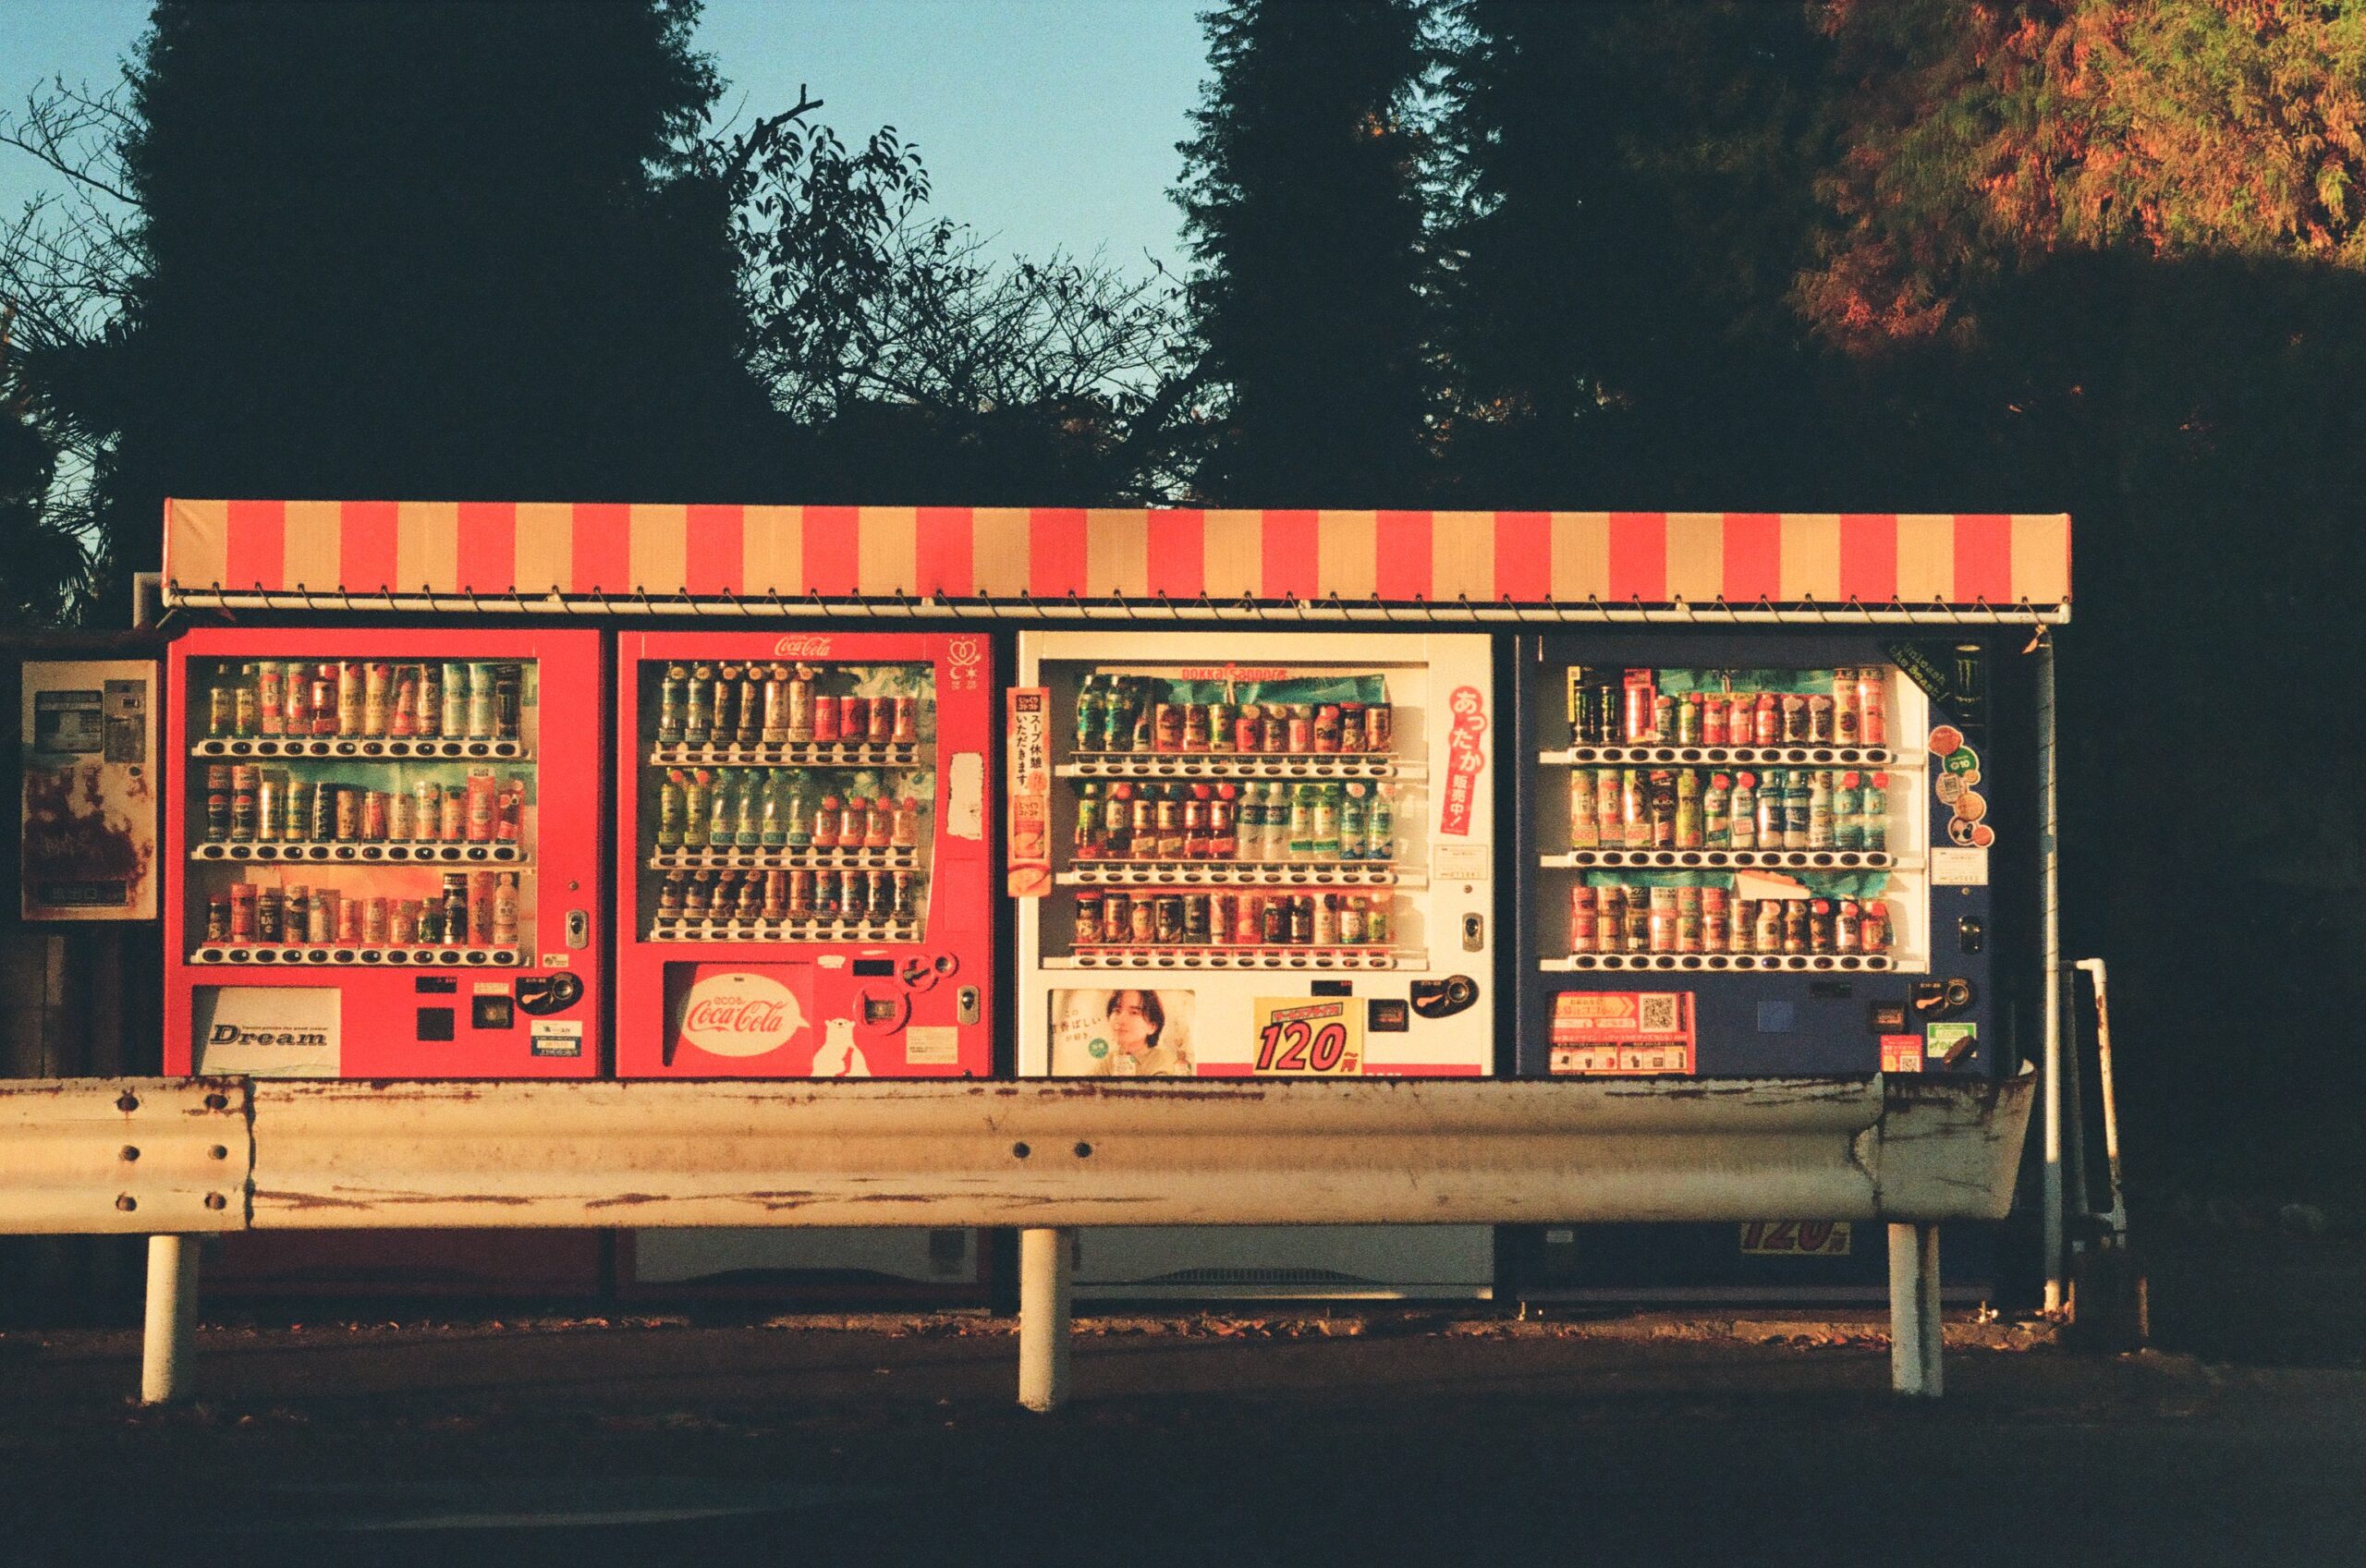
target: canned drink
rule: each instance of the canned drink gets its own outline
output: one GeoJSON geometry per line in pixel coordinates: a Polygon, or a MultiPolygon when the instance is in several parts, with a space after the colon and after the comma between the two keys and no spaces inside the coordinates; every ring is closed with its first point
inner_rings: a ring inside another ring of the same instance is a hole
{"type": "Polygon", "coordinates": [[[857,695],[835,699],[837,739],[846,744],[865,743],[868,735],[870,704],[867,699],[857,695]]]}
{"type": "Polygon", "coordinates": [[[1846,668],[1834,671],[1832,703],[1835,737],[1838,744],[1848,746],[1859,744],[1860,734],[1857,678],[1854,671],[1846,668]]]}
{"type": "Polygon", "coordinates": [[[1256,704],[1244,704],[1233,712],[1231,749],[1240,753],[1255,753],[1262,748],[1262,723],[1261,711],[1256,704]]]}
{"type": "Polygon", "coordinates": [[[1128,914],[1128,941],[1133,944],[1148,944],[1156,940],[1158,899],[1152,895],[1144,893],[1134,896],[1128,914]]]}
{"type": "Polygon", "coordinates": [[[890,738],[896,744],[916,744],[919,739],[919,701],[915,696],[899,696],[894,699],[890,738]]]}
{"type": "Polygon", "coordinates": [[[1652,737],[1655,711],[1653,688],[1647,682],[1634,679],[1631,671],[1624,687],[1623,740],[1628,743],[1648,742],[1652,737]]]}
{"type": "Polygon", "coordinates": [[[1387,700],[1366,704],[1364,713],[1365,749],[1373,753],[1385,753],[1393,750],[1393,708],[1387,700]]]}
{"type": "Polygon", "coordinates": [[[494,734],[497,738],[515,740],[521,735],[523,669],[519,664],[507,663],[495,666],[495,716],[494,734]]]}
{"type": "Polygon", "coordinates": [[[1730,934],[1729,891],[1720,885],[1701,888],[1701,950],[1710,953],[1722,953],[1727,949],[1730,934]]]}
{"type": "Polygon", "coordinates": [[[1728,744],[1727,703],[1725,695],[1712,693],[1702,699],[1700,744],[1709,747],[1723,747],[1728,744]]]}
{"type": "Polygon", "coordinates": [[[1256,945],[1262,939],[1263,897],[1254,893],[1242,893],[1235,901],[1233,906],[1233,927],[1228,942],[1238,945],[1256,945]]]}
{"type": "Polygon", "coordinates": [[[1102,904],[1100,930],[1094,940],[1106,943],[1122,943],[1129,939],[1132,915],[1132,897],[1126,889],[1113,888],[1104,891],[1102,904]]]}
{"type": "Polygon", "coordinates": [[[285,704],[282,665],[276,661],[266,661],[259,665],[257,677],[259,733],[269,737],[285,734],[285,704]]]}
{"type": "Polygon", "coordinates": [[[1677,889],[1677,906],[1676,950],[1681,954],[1701,953],[1704,948],[1704,906],[1699,887],[1689,886],[1677,889]]]}
{"type": "Polygon", "coordinates": [[[1885,746],[1884,681],[1880,667],[1860,667],[1857,673],[1856,691],[1859,735],[1861,744],[1868,747],[1885,746]]]}
{"type": "Polygon", "coordinates": [[[743,747],[752,747],[762,742],[763,731],[766,676],[762,666],[751,663],[745,667],[740,684],[736,727],[734,733],[737,743],[743,747]]]}
{"type": "Polygon", "coordinates": [[[419,666],[415,696],[416,712],[414,729],[416,735],[424,737],[436,737],[442,733],[443,690],[442,666],[434,662],[419,666]]]}
{"type": "Polygon", "coordinates": [[[258,841],[272,841],[276,839],[282,818],[282,803],[283,775],[275,769],[257,769],[253,799],[254,819],[252,835],[258,841]]]}
{"type": "Polygon", "coordinates": [[[207,792],[205,838],[211,842],[226,841],[230,837],[232,810],[232,769],[226,764],[213,764],[207,767],[207,792]]]}
{"type": "Polygon", "coordinates": [[[817,918],[835,918],[839,914],[841,880],[837,869],[823,867],[812,873],[812,883],[807,907],[810,914],[817,918]]]}
{"type": "MultiPolygon", "coordinates": [[[[457,786],[440,789],[437,798],[433,837],[440,842],[456,843],[466,839],[468,803],[465,791],[457,786]]],[[[426,820],[422,817],[422,831],[426,820]]]]}
{"type": "Polygon", "coordinates": [[[255,884],[241,882],[232,884],[229,889],[228,925],[228,940],[235,942],[250,942],[255,940],[256,934],[258,888],[255,884]]]}
{"type": "Polygon", "coordinates": [[[1570,952],[1581,954],[1596,950],[1596,928],[1599,907],[1596,889],[1579,882],[1571,887],[1569,904],[1570,952]]]}
{"type": "Polygon", "coordinates": [[[360,734],[368,736],[382,736],[387,734],[392,691],[392,665],[372,661],[360,666],[363,693],[360,734]]]}
{"type": "Polygon", "coordinates": [[[1806,744],[1810,735],[1810,721],[1807,699],[1795,694],[1780,697],[1781,742],[1785,744],[1806,744]]]}
{"type": "Polygon", "coordinates": [[[1259,909],[1259,944],[1268,946],[1287,945],[1289,935],[1291,896],[1285,894],[1270,893],[1262,895],[1259,909]]]}
{"type": "Polygon", "coordinates": [[[1182,942],[1185,918],[1181,895],[1161,894],[1153,899],[1154,941],[1162,944],[1175,944],[1182,942]]]}
{"type": "Polygon", "coordinates": [[[402,946],[413,944],[418,939],[419,905],[416,900],[402,898],[389,901],[386,940],[390,945],[402,946]]]}
{"type": "Polygon", "coordinates": [[[1208,896],[1207,940],[1213,943],[1226,944],[1234,942],[1238,919],[1239,894],[1230,891],[1212,891],[1208,896]]]}
{"type": "Polygon", "coordinates": [[[332,663],[321,663],[311,672],[310,706],[310,733],[315,736],[332,736],[339,734],[339,667],[332,663]]]}
{"type": "Polygon", "coordinates": [[[493,941],[494,909],[498,883],[496,874],[490,871],[475,871],[467,874],[467,898],[471,941],[480,945],[489,944],[493,941]]]}
{"type": "Polygon", "coordinates": [[[1310,754],[1315,749],[1314,711],[1309,705],[1298,704],[1290,707],[1287,722],[1288,751],[1298,754],[1310,754]]]}
{"type": "Polygon", "coordinates": [[[364,791],[357,786],[336,786],[334,807],[334,841],[343,843],[358,842],[360,837],[364,791]]]}
{"type": "Polygon", "coordinates": [[[464,837],[470,842],[490,842],[493,838],[497,808],[497,785],[490,769],[477,768],[470,770],[467,777],[464,801],[465,810],[464,837]]]}
{"type": "Polygon", "coordinates": [[[1680,746],[1699,746],[1703,744],[1704,717],[1701,694],[1693,693],[1686,696],[1674,709],[1674,742],[1680,746]]]}
{"type": "Polygon", "coordinates": [[[895,739],[896,700],[884,696],[872,699],[868,707],[866,738],[870,744],[884,746],[895,739]]]}
{"type": "Polygon", "coordinates": [[[217,672],[215,680],[209,689],[209,709],[208,735],[215,737],[226,737],[236,735],[236,705],[232,688],[222,672],[217,672]]]}
{"type": "Polygon", "coordinates": [[[387,733],[395,736],[407,737],[417,733],[417,711],[419,698],[418,666],[403,665],[394,670],[391,705],[389,712],[387,733]]]}
{"type": "Polygon", "coordinates": [[[1834,699],[1825,695],[1811,695],[1806,699],[1808,738],[1811,744],[1832,744],[1835,738],[1835,715],[1834,699]]]}
{"type": "Polygon", "coordinates": [[[369,945],[383,945],[388,942],[390,925],[388,900],[382,896],[372,896],[360,902],[359,934],[360,942],[369,945]]]}
{"type": "Polygon", "coordinates": [[[304,940],[314,945],[325,945],[336,942],[339,927],[341,896],[336,889],[323,887],[311,888],[307,903],[304,940]]]}
{"type": "Polygon", "coordinates": [[[363,912],[361,900],[345,899],[340,902],[336,909],[335,932],[335,941],[340,945],[360,945],[363,939],[363,912]]]}
{"type": "Polygon", "coordinates": [[[793,744],[814,740],[815,708],[814,703],[815,672],[810,667],[799,664],[792,668],[788,687],[787,731],[787,739],[793,744]]]}
{"type": "Polygon", "coordinates": [[[1727,951],[1737,954],[1749,954],[1754,950],[1755,909],[1751,902],[1736,894],[1731,901],[1728,918],[1727,951]]]}
{"type": "Polygon", "coordinates": [[[814,698],[811,739],[816,743],[836,743],[840,738],[840,704],[835,697],[824,694],[814,698]]]}
{"type": "Polygon", "coordinates": [[[1209,704],[1194,703],[1180,704],[1182,727],[1180,749],[1186,752],[1204,753],[1211,749],[1213,731],[1212,715],[1209,704]]]}
{"type": "Polygon", "coordinates": [[[1286,753],[1289,748],[1288,710],[1285,705],[1268,704],[1262,708],[1260,751],[1269,754],[1286,753]]]}
{"type": "Polygon", "coordinates": [[[1153,750],[1160,752],[1177,752],[1183,749],[1186,736],[1185,705],[1173,702],[1159,702],[1153,709],[1153,750]]]}
{"type": "Polygon", "coordinates": [[[472,737],[490,738],[494,735],[497,720],[494,666],[488,662],[470,662],[466,666],[468,699],[466,734],[472,737]]]}
{"type": "Polygon", "coordinates": [[[1647,943],[1649,951],[1655,954],[1671,953],[1677,951],[1678,911],[1676,887],[1653,887],[1649,891],[1647,912],[1647,943]]]}
{"type": "Polygon", "coordinates": [[[235,735],[242,736],[255,735],[260,729],[259,710],[254,666],[250,664],[242,668],[240,682],[233,690],[232,717],[235,735]]]}
{"type": "Polygon", "coordinates": [[[1597,784],[1592,770],[1571,770],[1569,777],[1569,845],[1574,849],[1591,849],[1600,847],[1602,840],[1600,823],[1596,811],[1598,801],[1597,784]]]}
{"type": "Polygon", "coordinates": [[[1608,954],[1621,953],[1626,950],[1628,889],[1624,885],[1615,883],[1597,889],[1597,914],[1595,930],[1596,951],[1608,954]]]}
{"type": "Polygon", "coordinates": [[[1619,819],[1623,828],[1622,838],[1628,847],[1650,847],[1653,835],[1647,775],[1641,770],[1628,769],[1619,773],[1620,788],[1619,819]]]}
{"type": "Polygon", "coordinates": [[[918,880],[915,873],[908,869],[898,869],[892,872],[893,914],[896,919],[909,921],[918,919],[918,880]]]}
{"type": "Polygon", "coordinates": [[[385,791],[372,790],[362,793],[360,836],[364,842],[383,842],[388,837],[390,827],[390,795],[385,791]]]}
{"type": "Polygon", "coordinates": [[[469,666],[461,662],[446,662],[442,664],[441,689],[441,734],[447,739],[462,738],[470,735],[470,684],[469,666]]]}
{"type": "MultiPolygon", "coordinates": [[[[774,664],[765,669],[762,687],[763,697],[760,740],[766,745],[786,743],[788,733],[788,700],[789,671],[786,665],[774,664]]],[[[661,734],[663,729],[663,718],[661,713],[661,734]]]]}
{"type": "Polygon", "coordinates": [[[766,869],[763,880],[762,917],[768,920],[779,920],[786,917],[787,910],[787,891],[788,872],[784,869],[774,868],[766,869]]]}
{"type": "Polygon", "coordinates": [[[1681,849],[1703,848],[1705,839],[1701,780],[1698,770],[1686,769],[1677,771],[1675,782],[1673,846],[1681,849]]]}
{"type": "Polygon", "coordinates": [[[788,907],[792,915],[810,915],[815,906],[816,888],[815,872],[805,869],[792,869],[789,873],[787,893],[788,907]]]}
{"type": "Polygon", "coordinates": [[[284,772],[280,774],[283,798],[280,836],[285,842],[294,843],[303,841],[310,820],[311,786],[284,772]]]}
{"type": "Polygon", "coordinates": [[[231,787],[229,837],[234,842],[250,842],[256,835],[257,820],[258,770],[250,765],[235,765],[231,770],[231,787]]]}

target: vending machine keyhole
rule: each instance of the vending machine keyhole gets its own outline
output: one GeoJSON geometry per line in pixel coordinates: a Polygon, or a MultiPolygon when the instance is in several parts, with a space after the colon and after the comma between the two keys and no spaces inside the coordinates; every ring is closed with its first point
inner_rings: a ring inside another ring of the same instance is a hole
{"type": "Polygon", "coordinates": [[[1485,950],[1484,918],[1482,914],[1472,913],[1465,916],[1462,922],[1462,945],[1465,952],[1477,953],[1485,950]]]}
{"type": "Polygon", "coordinates": [[[974,986],[963,986],[957,991],[957,1022],[963,1025],[975,1025],[982,1021],[980,989],[974,986]]]}

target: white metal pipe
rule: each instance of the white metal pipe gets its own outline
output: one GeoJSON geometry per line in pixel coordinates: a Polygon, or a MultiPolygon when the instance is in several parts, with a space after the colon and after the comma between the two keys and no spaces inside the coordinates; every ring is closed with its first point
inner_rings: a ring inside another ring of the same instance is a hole
{"type": "Polygon", "coordinates": [[[1888,1226],[1889,1269],[1892,1328],[1892,1373],[1894,1392],[1912,1397],[1938,1398],[1943,1391],[1942,1363],[1943,1333],[1939,1283],[1938,1226],[1928,1223],[1894,1223],[1888,1226]]]}
{"type": "Polygon", "coordinates": [[[2127,1216],[2122,1187],[2112,1047],[2107,998],[2107,973],[2104,961],[2097,957],[2079,960],[2076,966],[2089,975],[2094,991],[2097,1018],[2098,1073],[2111,1208],[2107,1220],[2119,1240],[2126,1242],[2127,1216]]]}
{"type": "Polygon", "coordinates": [[[2061,1312],[2064,1305],[2064,1209],[2062,1055],[2062,1011],[2058,824],[2058,751],[2055,651],[2050,637],[2037,644],[2037,707],[2043,1005],[2042,1081],[2043,1238],[2044,1280],[2043,1307],[2049,1314],[2061,1312]]]}
{"type": "Polygon", "coordinates": [[[1067,1400],[1069,1371],[1071,1302],[1070,1248],[1073,1232],[1065,1229],[1031,1228],[1021,1231],[1019,1240],[1019,1401],[1024,1407],[1038,1412],[1050,1412],[1067,1400]]]}
{"type": "Polygon", "coordinates": [[[145,1404],[160,1404],[186,1399],[192,1391],[200,1237],[177,1235],[152,1235],[149,1239],[140,1399],[145,1404]]]}

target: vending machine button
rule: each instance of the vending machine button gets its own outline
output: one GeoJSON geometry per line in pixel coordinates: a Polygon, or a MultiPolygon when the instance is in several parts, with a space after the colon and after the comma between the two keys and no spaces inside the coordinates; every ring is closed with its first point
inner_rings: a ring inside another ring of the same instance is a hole
{"type": "Polygon", "coordinates": [[[478,995],[471,998],[472,1027],[479,1029],[509,1029],[515,1025],[515,1010],[513,999],[506,995],[478,995]]]}

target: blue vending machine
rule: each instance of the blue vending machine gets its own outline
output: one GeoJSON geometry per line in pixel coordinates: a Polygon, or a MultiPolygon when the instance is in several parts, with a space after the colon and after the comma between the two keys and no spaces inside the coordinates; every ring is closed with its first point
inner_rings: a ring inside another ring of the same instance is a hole
{"type": "MultiPolygon", "coordinates": [[[[2018,1062],[1993,979],[1998,903],[1991,871],[1998,784],[2029,791],[2029,779],[1999,779],[1991,752],[1993,676],[2001,644],[1902,625],[1846,633],[1616,629],[1520,639],[1518,755],[1534,770],[1531,787],[1515,791],[1525,905],[1519,928],[1517,1071],[1527,1076],[1866,1077],[1875,1073],[2005,1076],[2018,1062]]],[[[1886,1247],[1878,1229],[1773,1213],[1743,1224],[1628,1224],[1523,1228],[1505,1237],[1505,1260],[1525,1299],[1827,1302],[1877,1298],[1886,1286],[1886,1247]]],[[[1994,1227],[1958,1227],[1941,1248],[1948,1290],[1958,1298],[1989,1294],[1994,1227]]]]}

